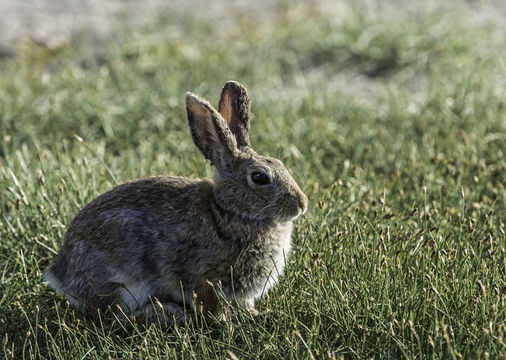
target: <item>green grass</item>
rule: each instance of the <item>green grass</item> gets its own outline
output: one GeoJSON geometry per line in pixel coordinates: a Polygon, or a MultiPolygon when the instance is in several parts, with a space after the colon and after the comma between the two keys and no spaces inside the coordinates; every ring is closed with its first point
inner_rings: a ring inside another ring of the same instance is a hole
{"type": "Polygon", "coordinates": [[[237,15],[221,26],[186,14],[165,17],[140,33],[123,29],[112,41],[50,51],[31,44],[22,44],[15,58],[0,60],[0,338],[2,358],[226,358],[235,355],[240,358],[446,358],[506,358],[506,266],[505,262],[506,160],[506,69],[505,38],[497,25],[469,22],[472,11],[461,3],[458,11],[443,8],[423,9],[346,8],[338,15],[318,11],[311,5],[279,3],[277,16],[255,19],[237,15]],[[113,186],[133,178],[163,173],[197,177],[210,176],[213,170],[194,147],[186,125],[183,94],[190,89],[216,103],[222,86],[230,78],[246,84],[253,102],[252,143],[259,152],[282,158],[311,201],[307,217],[298,221],[293,238],[294,246],[281,282],[256,304],[260,315],[254,319],[239,310],[222,323],[196,317],[187,327],[164,330],[123,325],[117,322],[94,321],[70,307],[43,283],[42,275],[61,245],[66,225],[85,204],[113,186]]]}

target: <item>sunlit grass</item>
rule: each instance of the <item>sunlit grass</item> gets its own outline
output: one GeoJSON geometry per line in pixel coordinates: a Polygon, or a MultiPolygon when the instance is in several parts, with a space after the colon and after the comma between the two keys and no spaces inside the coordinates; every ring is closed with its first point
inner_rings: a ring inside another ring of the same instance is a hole
{"type": "Polygon", "coordinates": [[[348,9],[340,15],[318,11],[311,5],[280,3],[277,15],[257,21],[241,16],[221,27],[189,15],[166,17],[140,33],[125,31],[109,42],[55,51],[24,45],[15,58],[0,61],[0,333],[4,358],[223,358],[236,356],[240,358],[498,358],[506,353],[505,213],[506,73],[503,38],[497,36],[493,25],[478,26],[466,21],[466,8],[451,12],[441,9],[390,12],[380,8],[348,9]],[[296,224],[293,250],[280,283],[256,305],[261,313],[256,319],[243,312],[232,313],[225,323],[197,317],[186,327],[164,330],[91,319],[71,308],[42,282],[42,274],[60,247],[66,226],[78,210],[99,194],[126,180],[154,174],[173,174],[197,177],[211,176],[212,169],[199,154],[191,140],[185,119],[184,94],[188,89],[217,103],[221,86],[231,78],[246,85],[253,102],[252,143],[259,152],[282,158],[311,200],[309,213],[296,224]]]}

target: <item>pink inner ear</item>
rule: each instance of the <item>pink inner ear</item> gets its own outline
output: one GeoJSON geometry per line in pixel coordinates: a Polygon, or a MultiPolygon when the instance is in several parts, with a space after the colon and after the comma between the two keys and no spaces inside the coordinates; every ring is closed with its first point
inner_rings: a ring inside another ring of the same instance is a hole
{"type": "Polygon", "coordinates": [[[195,100],[196,99],[191,98],[191,100],[187,102],[189,106],[191,111],[192,112],[202,118],[206,118],[211,116],[209,110],[195,100]]]}
{"type": "Polygon", "coordinates": [[[225,120],[229,126],[232,118],[232,107],[231,98],[228,92],[224,92],[226,93],[222,94],[221,100],[219,104],[219,111],[222,116],[225,120]]]}

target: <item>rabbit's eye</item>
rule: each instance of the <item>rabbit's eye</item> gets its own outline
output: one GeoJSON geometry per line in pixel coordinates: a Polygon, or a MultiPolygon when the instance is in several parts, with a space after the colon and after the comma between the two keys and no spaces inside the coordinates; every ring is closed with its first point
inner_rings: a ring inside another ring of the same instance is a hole
{"type": "Polygon", "coordinates": [[[266,185],[271,183],[272,182],[272,178],[266,173],[262,172],[254,172],[250,175],[252,182],[258,185],[266,185]]]}

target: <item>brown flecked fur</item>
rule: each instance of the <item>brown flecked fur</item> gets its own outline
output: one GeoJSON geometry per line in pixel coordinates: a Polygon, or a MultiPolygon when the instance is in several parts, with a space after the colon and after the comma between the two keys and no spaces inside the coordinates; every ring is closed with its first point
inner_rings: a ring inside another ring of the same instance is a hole
{"type": "Polygon", "coordinates": [[[279,160],[258,155],[249,145],[250,102],[245,87],[230,80],[222,90],[219,113],[206,101],[190,93],[185,96],[189,125],[194,142],[206,158],[212,161],[216,168],[214,179],[193,179],[169,176],[150,177],[122,184],[99,196],[78,213],[68,227],[64,243],[53,265],[45,272],[45,279],[53,289],[63,292],[73,305],[103,308],[120,306],[123,312],[147,321],[166,325],[184,318],[183,304],[202,306],[203,311],[219,314],[221,310],[220,299],[242,305],[254,312],[254,301],[273,285],[284,268],[284,261],[289,252],[292,221],[307,209],[308,200],[279,160]]]}

